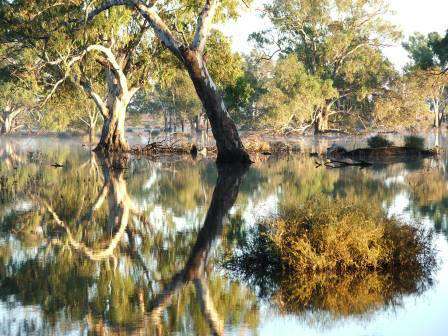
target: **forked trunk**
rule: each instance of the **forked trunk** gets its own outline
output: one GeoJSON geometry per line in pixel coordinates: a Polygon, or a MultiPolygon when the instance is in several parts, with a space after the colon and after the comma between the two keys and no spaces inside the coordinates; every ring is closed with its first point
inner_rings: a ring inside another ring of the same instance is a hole
{"type": "Polygon", "coordinates": [[[99,52],[105,57],[106,61],[101,63],[105,69],[107,88],[107,94],[104,100],[99,94],[94,91],[88,81],[82,80],[78,83],[96,104],[104,120],[100,140],[95,150],[98,152],[125,152],[131,150],[125,137],[125,120],[127,107],[134,94],[138,91],[138,87],[129,88],[126,76],[126,60],[126,54],[119,54],[117,58],[111,49],[102,45],[94,45],[86,47],[87,52],[94,51],[99,52]]]}
{"type": "Polygon", "coordinates": [[[11,133],[12,127],[12,123],[9,117],[5,118],[3,123],[2,124],[0,134],[7,134],[11,133]]]}
{"type": "Polygon", "coordinates": [[[105,118],[102,129],[100,141],[94,151],[105,152],[125,152],[130,150],[130,147],[125,137],[125,120],[126,110],[127,104],[117,98],[114,103],[109,110],[109,114],[107,118],[105,118]]]}
{"type": "Polygon", "coordinates": [[[317,134],[325,131],[328,130],[328,123],[329,123],[328,119],[329,119],[328,113],[325,109],[321,111],[320,111],[318,115],[315,120],[314,125],[314,133],[317,134]]]}
{"type": "Polygon", "coordinates": [[[434,118],[434,126],[435,128],[439,128],[440,126],[440,116],[439,107],[439,103],[437,99],[433,99],[434,118]]]}
{"type": "Polygon", "coordinates": [[[244,163],[250,163],[251,161],[248,154],[245,149],[239,136],[237,129],[226,108],[223,100],[217,88],[209,74],[201,55],[198,53],[189,49],[183,50],[183,59],[197,93],[202,103],[211,125],[212,130],[216,143],[218,151],[217,160],[218,163],[233,163],[237,162],[244,163]]]}
{"type": "Polygon", "coordinates": [[[15,129],[16,123],[15,121],[17,117],[23,110],[24,109],[19,108],[17,109],[12,109],[7,111],[2,114],[4,115],[0,117],[1,121],[0,134],[8,134],[14,131],[15,129]]]}

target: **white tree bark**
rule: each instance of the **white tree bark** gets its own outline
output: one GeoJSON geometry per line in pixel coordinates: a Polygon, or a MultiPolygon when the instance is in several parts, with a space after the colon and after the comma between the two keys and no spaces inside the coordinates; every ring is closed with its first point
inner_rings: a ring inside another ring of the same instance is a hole
{"type": "Polygon", "coordinates": [[[218,0],[206,0],[206,3],[201,13],[198,17],[197,22],[197,26],[195,34],[191,48],[200,52],[203,53],[206,43],[208,37],[210,32],[214,16],[215,16],[216,10],[218,6],[218,0]]]}
{"type": "Polygon", "coordinates": [[[197,20],[197,25],[194,38],[191,46],[179,42],[166,24],[153,8],[153,2],[147,4],[139,0],[105,0],[100,6],[89,13],[86,17],[90,20],[103,11],[115,6],[121,5],[125,5],[135,9],[145,18],[148,24],[154,31],[159,40],[182,62],[188,71],[197,93],[203,105],[212,126],[212,130],[217,144],[218,150],[217,162],[232,162],[251,163],[250,159],[242,143],[235,125],[228,113],[221,94],[214,83],[208,71],[202,54],[205,47],[219,1],[220,0],[206,0],[203,8],[197,20]]]}
{"type": "MultiPolygon", "coordinates": [[[[111,49],[102,45],[95,44],[87,47],[80,57],[76,57],[77,61],[81,61],[86,54],[90,52],[100,52],[105,58],[110,67],[106,69],[106,78],[108,90],[107,95],[104,99],[94,90],[89,82],[85,80],[77,80],[70,77],[76,84],[80,86],[95,103],[104,120],[100,141],[96,149],[100,151],[110,152],[111,151],[129,151],[129,146],[125,137],[125,120],[127,107],[135,94],[140,87],[135,87],[129,88],[127,79],[122,67],[111,49]]],[[[69,76],[66,71],[66,75],[60,80],[65,80],[69,76]]],[[[70,67],[75,63],[71,63],[70,67]]]]}
{"type": "Polygon", "coordinates": [[[20,114],[25,111],[25,108],[21,107],[7,107],[3,112],[3,113],[0,117],[0,121],[1,125],[0,132],[2,134],[8,134],[12,132],[17,128],[15,126],[14,128],[14,123],[19,114],[20,114]]]}

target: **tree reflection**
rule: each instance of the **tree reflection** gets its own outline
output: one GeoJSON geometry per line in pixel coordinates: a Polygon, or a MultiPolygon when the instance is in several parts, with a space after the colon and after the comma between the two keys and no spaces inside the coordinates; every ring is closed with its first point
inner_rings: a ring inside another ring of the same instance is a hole
{"type": "MultiPolygon", "coordinates": [[[[88,258],[93,261],[100,261],[113,256],[114,252],[122,238],[128,227],[131,216],[135,216],[139,214],[128,193],[126,183],[124,177],[124,169],[117,168],[117,158],[108,158],[102,159],[103,174],[104,182],[100,193],[87,213],[82,217],[80,222],[90,223],[96,211],[100,209],[108,197],[108,230],[110,233],[115,232],[108,243],[106,247],[96,250],[89,247],[82,242],[77,240],[69,227],[58,215],[53,209],[48,202],[43,201],[45,207],[52,216],[56,224],[65,231],[68,243],[71,247],[88,258]]],[[[90,164],[95,166],[97,160],[93,159],[90,164]]],[[[53,239],[52,244],[56,243],[53,239]]],[[[120,162],[123,159],[119,158],[120,162]]]]}
{"type": "Polygon", "coordinates": [[[199,300],[202,312],[206,319],[213,334],[218,335],[222,335],[224,331],[223,322],[217,312],[213,303],[207,283],[204,279],[207,260],[213,242],[221,235],[223,228],[223,220],[234,203],[237,197],[242,178],[245,171],[245,167],[233,166],[222,166],[218,168],[218,179],[206,217],[203,226],[199,232],[196,242],[193,248],[184,268],[172,278],[159,295],[153,300],[150,311],[150,317],[155,321],[158,326],[158,333],[161,333],[161,326],[160,321],[162,312],[172,300],[174,295],[190,282],[194,282],[197,296],[199,300]]]}
{"type": "Polygon", "coordinates": [[[266,299],[282,313],[294,315],[310,324],[316,323],[320,326],[328,326],[341,319],[355,316],[365,319],[374,312],[391,307],[395,309],[403,304],[403,298],[407,296],[418,296],[431,287],[436,266],[433,247],[432,235],[419,225],[413,226],[388,217],[384,202],[395,188],[387,188],[383,182],[377,181],[362,172],[352,170],[341,173],[335,193],[319,194],[309,194],[307,189],[302,195],[313,198],[304,199],[288,193],[279,199],[277,215],[267,219],[261,219],[248,236],[224,264],[225,269],[232,271],[235,277],[243,280],[262,298],[266,299]],[[345,172],[351,176],[352,184],[343,188],[345,172]],[[368,179],[363,183],[356,183],[364,178],[368,179]],[[373,263],[365,267],[367,259],[373,263]]]}
{"type": "Polygon", "coordinates": [[[446,223],[446,176],[443,167],[426,161],[421,170],[411,171],[403,164],[387,166],[380,170],[352,168],[333,170],[315,167],[314,159],[306,156],[275,158],[253,165],[248,172],[236,168],[222,167],[217,171],[214,164],[206,161],[184,162],[169,162],[99,157],[82,148],[74,149],[69,146],[30,148],[12,142],[2,153],[11,158],[9,163],[0,161],[0,176],[5,180],[0,198],[0,303],[11,299],[19,309],[40,308],[43,334],[57,333],[62,323],[66,331],[83,328],[97,334],[131,333],[166,334],[221,334],[229,329],[244,333],[245,329],[255,330],[260,322],[260,293],[273,298],[282,311],[295,314],[296,318],[310,314],[312,318],[323,320],[321,313],[331,309],[343,316],[351,316],[400,302],[397,298],[422,292],[427,288],[408,277],[402,278],[400,288],[392,286],[391,277],[358,275],[350,278],[332,277],[303,277],[300,281],[284,282],[280,290],[272,277],[254,284],[230,277],[219,266],[224,256],[244,248],[244,243],[253,236],[250,227],[254,217],[265,216],[286,206],[297,204],[316,197],[337,198],[373,204],[385,211],[391,209],[399,196],[410,202],[403,211],[434,220],[436,228],[446,223]],[[57,169],[49,166],[56,161],[65,166],[57,169]],[[236,206],[232,207],[238,195],[236,206]]]}
{"type": "MultiPolygon", "coordinates": [[[[0,299],[5,300],[12,295],[22,306],[38,305],[42,310],[49,329],[41,333],[46,333],[62,319],[87,323],[87,328],[96,333],[135,332],[145,329],[162,335],[184,328],[183,318],[190,318],[198,334],[223,333],[225,323],[248,323],[253,327],[257,322],[257,309],[253,309],[255,297],[242,288],[212,271],[212,263],[208,262],[215,240],[222,235],[224,218],[235,201],[244,171],[238,168],[222,167],[218,170],[218,179],[204,223],[198,234],[194,229],[179,235],[165,232],[168,228],[159,229],[151,225],[147,211],[137,204],[129,192],[126,178],[127,170],[120,169],[124,162],[123,158],[102,158],[92,154],[84,164],[67,164],[67,168],[56,172],[59,176],[57,185],[47,177],[36,182],[35,187],[21,196],[32,201],[29,208],[11,212],[0,225],[6,239],[0,242],[0,299]],[[179,260],[186,259],[185,265],[161,290],[160,277],[170,273],[177,264],[167,257],[167,252],[179,260]],[[248,306],[245,320],[237,319],[243,312],[248,306]],[[27,244],[32,234],[35,244],[27,244]],[[188,298],[192,296],[197,298],[193,301],[188,298]],[[165,321],[167,315],[173,317],[165,321]]],[[[138,180],[142,178],[132,175],[138,180]]]]}

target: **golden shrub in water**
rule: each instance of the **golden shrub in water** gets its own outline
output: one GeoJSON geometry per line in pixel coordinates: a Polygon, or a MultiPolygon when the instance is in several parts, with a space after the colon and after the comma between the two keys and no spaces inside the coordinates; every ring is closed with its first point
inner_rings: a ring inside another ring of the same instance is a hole
{"type": "Polygon", "coordinates": [[[257,138],[251,137],[252,138],[245,139],[243,142],[245,147],[247,151],[252,152],[262,152],[264,151],[269,152],[271,149],[269,143],[263,140],[257,138]]]}
{"type": "Polygon", "coordinates": [[[323,272],[286,276],[282,278],[277,289],[273,295],[273,299],[279,309],[283,312],[299,314],[304,313],[308,310],[326,312],[333,318],[352,316],[361,316],[390,305],[398,305],[403,295],[419,294],[426,290],[430,283],[420,271],[415,273],[411,270],[405,270],[394,273],[373,271],[338,274],[323,272]]]}
{"type": "Polygon", "coordinates": [[[259,288],[262,295],[269,296],[283,312],[304,313],[308,311],[329,313],[333,317],[364,314],[387,305],[397,305],[405,294],[420,294],[431,284],[431,277],[435,262],[431,233],[416,225],[410,225],[393,218],[388,218],[379,205],[336,199],[316,198],[296,207],[290,205],[280,211],[279,216],[260,222],[254,239],[245,246],[240,254],[231,258],[225,263],[225,267],[240,274],[253,285],[259,288]]]}
{"type": "Polygon", "coordinates": [[[282,262],[290,271],[297,272],[326,271],[339,272],[366,270],[380,270],[393,267],[405,267],[412,266],[416,263],[419,256],[427,252],[427,242],[431,237],[420,228],[400,222],[396,219],[385,216],[381,208],[364,204],[351,203],[344,200],[331,200],[322,198],[307,201],[302,205],[294,208],[290,207],[282,210],[279,216],[262,224],[268,226],[269,236],[273,243],[279,251],[282,262]]]}

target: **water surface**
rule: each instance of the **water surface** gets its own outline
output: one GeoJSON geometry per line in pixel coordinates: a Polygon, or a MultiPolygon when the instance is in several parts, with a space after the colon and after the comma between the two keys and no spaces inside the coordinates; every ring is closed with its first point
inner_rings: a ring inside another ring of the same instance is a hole
{"type": "MultiPolygon", "coordinates": [[[[315,160],[305,152],[321,150],[328,144],[328,140],[303,143],[304,153],[282,158],[273,157],[255,164],[247,170],[227,167],[218,170],[212,160],[187,158],[153,161],[142,158],[131,158],[125,170],[118,169],[118,160],[99,158],[77,140],[3,138],[0,144],[0,335],[92,334],[205,335],[446,335],[448,331],[445,318],[448,299],[448,228],[447,224],[448,190],[445,154],[437,160],[415,161],[365,169],[350,167],[342,169],[316,168],[315,160]],[[360,308],[349,289],[335,306],[315,301],[322,297],[311,293],[309,304],[294,312],[286,310],[275,295],[266,295],[260,286],[227,270],[222,264],[245,244],[258,220],[274,214],[283,203],[298,203],[321,195],[359,200],[378,204],[389,214],[410,222],[418,222],[435,231],[438,266],[425,284],[415,284],[386,300],[380,296],[360,308]],[[51,167],[55,163],[63,164],[62,168],[51,167]]],[[[351,139],[349,146],[363,145],[363,140],[351,139]]]]}

